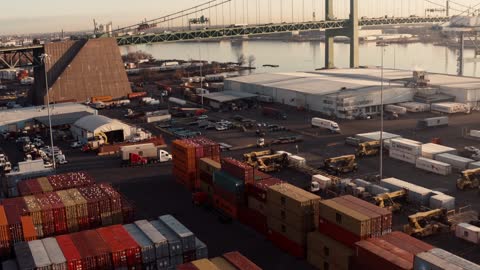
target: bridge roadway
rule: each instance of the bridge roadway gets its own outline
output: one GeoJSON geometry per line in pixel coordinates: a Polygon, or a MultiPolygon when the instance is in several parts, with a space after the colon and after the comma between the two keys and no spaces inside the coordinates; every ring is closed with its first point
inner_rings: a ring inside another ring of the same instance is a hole
{"type": "MultiPolygon", "coordinates": [[[[324,29],[343,29],[348,27],[349,20],[330,20],[328,21],[293,23],[271,24],[244,26],[246,27],[238,27],[211,29],[207,29],[188,31],[171,32],[156,34],[148,34],[117,37],[117,42],[119,46],[155,43],[166,42],[176,42],[194,40],[209,39],[240,36],[300,31],[324,29]]],[[[449,21],[451,17],[411,17],[397,18],[393,17],[391,18],[362,18],[359,22],[359,26],[395,25],[402,24],[444,23],[449,21]]]]}

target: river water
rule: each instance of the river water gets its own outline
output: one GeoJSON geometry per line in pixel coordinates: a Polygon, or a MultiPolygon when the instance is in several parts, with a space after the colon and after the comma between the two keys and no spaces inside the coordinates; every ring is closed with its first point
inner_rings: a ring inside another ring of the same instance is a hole
{"type": "MultiPolygon", "coordinates": [[[[210,42],[161,43],[146,45],[122,46],[120,50],[122,54],[139,50],[151,53],[155,59],[180,59],[184,60],[195,59],[224,62],[236,61],[238,55],[242,53],[247,56],[253,55],[256,59],[254,66],[258,69],[254,72],[281,72],[310,71],[324,66],[324,43],[318,41],[304,42],[262,41],[246,41],[233,43],[229,41],[210,42]],[[279,68],[271,68],[261,67],[265,64],[279,65],[279,68]]],[[[360,44],[360,64],[367,66],[381,66],[382,48],[384,52],[384,66],[388,68],[409,69],[423,69],[431,72],[457,74],[457,51],[447,47],[421,43],[395,44],[385,47],[378,47],[373,43],[360,44]]],[[[349,67],[349,44],[335,43],[335,66],[340,67],[349,67]]],[[[480,63],[466,63],[464,76],[480,76],[480,63]]],[[[473,57],[474,49],[466,49],[466,57],[473,57]]]]}

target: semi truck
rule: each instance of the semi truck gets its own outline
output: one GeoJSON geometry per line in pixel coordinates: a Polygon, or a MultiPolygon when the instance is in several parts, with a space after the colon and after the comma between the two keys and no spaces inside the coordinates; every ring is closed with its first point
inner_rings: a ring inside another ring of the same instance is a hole
{"type": "Polygon", "coordinates": [[[127,166],[133,166],[144,165],[152,163],[165,162],[169,161],[173,158],[168,152],[157,147],[152,143],[146,143],[148,144],[143,144],[129,145],[121,147],[120,153],[122,160],[122,165],[127,166]]]}
{"type": "Polygon", "coordinates": [[[334,133],[340,133],[341,131],[339,126],[336,122],[329,120],[315,117],[314,119],[313,117],[311,123],[312,127],[317,127],[327,129],[331,132],[334,133]]]}
{"type": "Polygon", "coordinates": [[[278,109],[270,107],[263,107],[262,113],[264,114],[262,115],[270,116],[274,117],[278,119],[283,119],[283,120],[287,119],[287,117],[286,113],[278,109]]]}

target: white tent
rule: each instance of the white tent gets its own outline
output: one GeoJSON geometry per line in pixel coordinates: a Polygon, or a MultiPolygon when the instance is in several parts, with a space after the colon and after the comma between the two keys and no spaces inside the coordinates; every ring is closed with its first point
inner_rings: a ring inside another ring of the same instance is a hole
{"type": "Polygon", "coordinates": [[[90,115],[81,118],[75,122],[71,128],[72,133],[73,137],[79,140],[85,141],[91,138],[100,133],[104,133],[108,135],[109,132],[118,131],[123,131],[123,141],[131,136],[131,127],[128,125],[115,119],[113,119],[100,115],[90,115]]]}

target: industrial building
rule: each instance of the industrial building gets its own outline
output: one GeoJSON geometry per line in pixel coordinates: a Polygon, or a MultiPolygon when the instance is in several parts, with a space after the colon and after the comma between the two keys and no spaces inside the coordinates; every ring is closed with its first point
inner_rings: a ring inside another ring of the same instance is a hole
{"type": "Polygon", "coordinates": [[[232,108],[232,106],[239,107],[249,106],[250,105],[256,103],[256,99],[257,95],[246,92],[236,91],[223,91],[221,92],[216,92],[203,95],[204,103],[206,105],[219,110],[223,109],[232,108]]]}
{"type": "MultiPolygon", "coordinates": [[[[275,102],[319,112],[334,117],[345,119],[353,119],[359,117],[378,114],[381,102],[381,68],[360,68],[358,69],[335,69],[310,72],[280,73],[268,73],[230,78],[225,81],[225,90],[240,91],[260,95],[271,96],[275,102]]],[[[480,97],[480,78],[463,77],[441,74],[426,74],[421,71],[413,71],[384,69],[383,98],[384,104],[393,104],[412,101],[428,103],[450,101],[468,104],[472,108],[477,108],[480,97]]]]}
{"type": "Polygon", "coordinates": [[[72,136],[79,141],[85,142],[91,139],[100,134],[104,134],[107,138],[108,142],[122,142],[127,139],[131,137],[132,133],[132,127],[126,124],[115,119],[113,119],[100,115],[89,115],[91,116],[86,116],[76,121],[71,127],[72,136]]]}
{"type": "MultiPolygon", "coordinates": [[[[30,107],[11,109],[0,111],[0,131],[8,131],[15,132],[21,129],[29,129],[38,124],[43,124],[44,126],[48,126],[48,111],[46,106],[37,106],[35,107],[30,107]]],[[[86,105],[75,103],[63,103],[50,106],[51,114],[52,126],[68,125],[87,115],[96,115],[98,111],[86,105]]]]}
{"type": "MultiPolygon", "coordinates": [[[[49,43],[44,45],[44,51],[49,57],[46,61],[48,83],[49,85],[49,97],[51,103],[71,101],[78,102],[82,102],[86,101],[93,96],[111,96],[114,98],[121,98],[132,92],[119,51],[115,38],[100,38],[102,39],[81,40],[49,43]]],[[[48,103],[45,88],[45,81],[44,66],[42,65],[35,68],[34,72],[35,76],[35,84],[30,94],[33,104],[40,105],[48,103]]]]}

